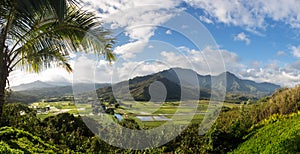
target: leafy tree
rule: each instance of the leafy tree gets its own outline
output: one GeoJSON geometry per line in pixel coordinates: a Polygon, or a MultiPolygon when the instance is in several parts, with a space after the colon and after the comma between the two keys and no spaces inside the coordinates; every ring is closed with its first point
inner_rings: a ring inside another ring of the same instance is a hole
{"type": "Polygon", "coordinates": [[[108,114],[109,114],[113,115],[114,113],[114,109],[113,108],[109,108],[104,111],[108,114]]]}
{"type": "Polygon", "coordinates": [[[36,117],[36,111],[35,111],[31,109],[27,107],[29,106],[22,104],[6,104],[3,111],[3,115],[1,118],[2,123],[0,124],[3,126],[9,126],[31,132],[39,132],[39,133],[43,131],[41,127],[40,128],[41,123],[38,117],[36,117]]]}
{"type": "Polygon", "coordinates": [[[9,74],[18,66],[28,71],[37,72],[52,66],[59,66],[63,67],[69,72],[73,70],[68,62],[69,56],[71,52],[79,52],[83,51],[87,52],[91,51],[98,55],[104,55],[106,59],[110,61],[115,59],[114,55],[111,51],[113,40],[110,36],[108,31],[102,28],[100,20],[92,13],[87,11],[84,11],[76,0],[1,0],[0,3],[0,115],[2,115],[2,111],[5,100],[5,89],[9,86],[8,81],[9,74]]]}
{"type": "Polygon", "coordinates": [[[132,129],[140,130],[141,128],[139,124],[133,119],[129,118],[125,118],[127,119],[123,119],[120,123],[120,125],[127,128],[132,129]]]}

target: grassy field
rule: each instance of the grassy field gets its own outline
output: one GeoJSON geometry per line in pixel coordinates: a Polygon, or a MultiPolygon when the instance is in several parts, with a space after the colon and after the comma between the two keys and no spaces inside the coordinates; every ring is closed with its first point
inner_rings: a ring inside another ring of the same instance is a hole
{"type": "Polygon", "coordinates": [[[29,105],[31,106],[29,107],[34,108],[34,106],[41,108],[50,107],[50,111],[44,112],[37,114],[37,115],[39,118],[44,119],[47,117],[57,115],[57,114],[67,112],[71,114],[77,115],[80,113],[81,115],[88,114],[92,112],[92,109],[90,104],[76,104],[75,106],[74,102],[68,101],[61,101],[59,102],[36,102],[29,105]]]}
{"type": "MultiPolygon", "coordinates": [[[[149,128],[157,127],[165,123],[170,122],[178,124],[186,124],[191,122],[194,123],[201,123],[210,101],[204,100],[199,101],[192,101],[180,103],[181,102],[166,102],[162,103],[146,102],[122,102],[118,108],[113,111],[118,114],[123,115],[123,117],[136,119],[137,122],[142,124],[144,127],[149,128]],[[154,120],[146,121],[140,120],[137,116],[141,117],[142,116],[148,117],[152,117],[154,120]],[[155,117],[161,117],[166,120],[161,120],[154,119],[155,117]],[[194,106],[189,104],[194,103],[194,106]]],[[[75,104],[74,102],[66,101],[60,102],[37,102],[30,105],[33,106],[37,106],[41,108],[49,106],[53,109],[48,112],[38,114],[39,118],[43,119],[47,117],[66,112],[76,115],[87,115],[98,121],[97,115],[93,116],[89,114],[92,113],[92,108],[90,104],[75,104]]],[[[225,103],[222,105],[231,108],[241,106],[237,104],[225,103]]]]}
{"type": "MultiPolygon", "coordinates": [[[[117,113],[123,114],[130,113],[134,116],[157,116],[162,115],[169,119],[174,120],[173,122],[177,124],[183,124],[190,123],[190,119],[192,123],[201,123],[203,119],[205,113],[207,109],[210,102],[206,100],[201,100],[197,102],[193,101],[189,102],[186,103],[197,103],[197,104],[196,108],[191,106],[181,106],[180,102],[166,102],[162,103],[144,102],[122,102],[123,105],[121,109],[116,110],[117,113]],[[193,118],[191,119],[192,114],[194,114],[193,118]]],[[[145,127],[150,128],[157,127],[169,121],[159,121],[155,120],[153,121],[140,121],[145,127]]],[[[222,105],[230,108],[237,107],[241,106],[237,104],[225,103],[222,105]]],[[[183,103],[184,104],[187,102],[183,103]]]]}

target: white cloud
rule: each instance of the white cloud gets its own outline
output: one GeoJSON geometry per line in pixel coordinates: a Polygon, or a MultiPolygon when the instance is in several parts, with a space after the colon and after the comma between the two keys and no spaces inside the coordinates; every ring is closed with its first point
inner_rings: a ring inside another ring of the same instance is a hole
{"type": "Polygon", "coordinates": [[[73,73],[74,79],[73,77],[75,83],[80,82],[89,82],[94,79],[94,73],[96,66],[96,61],[84,55],[83,55],[79,57],[78,58],[75,62],[73,69],[73,73]]]}
{"type": "Polygon", "coordinates": [[[300,58],[300,45],[298,46],[291,46],[290,49],[293,55],[294,56],[298,58],[300,58]]]}
{"type": "Polygon", "coordinates": [[[114,49],[114,53],[115,53],[121,56],[121,58],[125,59],[129,60],[127,59],[134,58],[135,56],[135,54],[140,52],[147,46],[147,42],[143,41],[134,41],[136,42],[131,42],[127,44],[125,44],[121,46],[119,46],[114,49]]]}
{"type": "MultiPolygon", "coordinates": [[[[65,69],[61,67],[57,67],[56,65],[52,65],[51,68],[45,69],[38,73],[29,72],[22,69],[17,69],[11,72],[9,78],[8,78],[10,82],[10,86],[16,86],[21,84],[33,82],[39,80],[39,81],[50,82],[59,82],[64,83],[62,82],[67,82],[71,83],[72,81],[73,75],[72,73],[68,73],[65,69]]],[[[75,61],[72,59],[70,60],[69,61],[69,65],[70,64],[73,69],[75,61]]],[[[71,57],[74,58],[78,56],[77,54],[71,54],[70,58],[71,57]]]]}
{"type": "Polygon", "coordinates": [[[179,11],[182,10],[175,7],[181,2],[178,0],[167,0],[163,1],[155,0],[148,0],[144,1],[136,0],[123,0],[125,1],[113,0],[108,1],[106,0],[85,0],[83,1],[89,3],[91,7],[95,10],[102,9],[102,13],[99,13],[99,16],[101,16],[105,22],[112,25],[111,28],[124,28],[125,32],[131,39],[136,40],[141,40],[146,41],[150,39],[154,34],[155,26],[162,24],[168,20],[172,17],[179,11]]]}
{"type": "Polygon", "coordinates": [[[272,60],[268,62],[268,64],[261,63],[258,65],[254,67],[246,67],[245,69],[241,69],[238,73],[243,78],[256,81],[259,82],[268,82],[278,84],[278,85],[291,87],[300,84],[300,61],[295,62],[291,64],[281,64],[279,63],[281,62],[272,60]]]}
{"type": "Polygon", "coordinates": [[[286,55],[286,52],[282,51],[278,51],[277,54],[277,56],[282,56],[286,55]]]}
{"type": "Polygon", "coordinates": [[[208,24],[212,24],[213,22],[213,21],[205,16],[199,16],[200,21],[201,21],[208,24]]]}
{"type": "Polygon", "coordinates": [[[247,35],[243,32],[240,33],[235,36],[234,35],[234,40],[237,41],[245,41],[246,44],[249,45],[251,41],[247,35]]]}
{"type": "Polygon", "coordinates": [[[260,19],[260,16],[256,16],[256,18],[254,18],[252,13],[248,8],[247,3],[242,3],[241,1],[237,0],[226,0],[228,1],[220,0],[211,1],[203,0],[185,0],[187,3],[194,7],[200,8],[204,10],[209,16],[213,18],[218,22],[240,26],[255,27],[257,26],[262,27],[263,25],[263,19],[260,19]]]}
{"type": "MultiPolygon", "coordinates": [[[[97,13],[103,20],[106,24],[110,25],[110,28],[118,30],[115,35],[123,33],[130,38],[130,43],[119,46],[115,48],[115,52],[121,56],[124,60],[132,58],[142,49],[146,46],[150,39],[155,33],[156,27],[163,24],[183,9],[177,7],[181,1],[179,0],[166,0],[162,1],[158,0],[147,0],[143,1],[137,0],[125,0],[121,1],[117,0],[109,0],[111,1],[103,0],[84,0],[84,2],[89,3],[89,8],[96,10],[102,9],[97,13]]],[[[170,32],[168,30],[168,35],[170,32]]]]}
{"type": "Polygon", "coordinates": [[[94,55],[77,54],[76,58],[70,61],[69,62],[73,69],[73,73],[68,73],[65,69],[58,67],[49,68],[38,73],[32,73],[20,70],[15,70],[10,74],[9,79],[11,86],[15,86],[21,84],[33,82],[38,80],[46,82],[59,82],[63,83],[82,82],[98,82],[96,83],[109,82],[111,79],[111,72],[112,68],[107,61],[103,60],[98,60],[98,58],[94,55]],[[74,76],[74,81],[73,79],[74,76]]]}
{"type": "Polygon", "coordinates": [[[294,28],[300,28],[300,12],[298,11],[300,7],[300,1],[296,0],[257,0],[253,1],[231,0],[217,0],[213,1],[203,0],[186,0],[184,1],[194,7],[200,8],[204,10],[208,17],[213,18],[217,22],[226,24],[231,25],[244,27],[246,29],[252,29],[260,28],[264,29],[267,26],[266,19],[271,19],[274,21],[279,21],[284,23],[294,28]]]}
{"type": "Polygon", "coordinates": [[[172,31],[171,30],[168,30],[167,29],[166,34],[171,35],[172,33],[172,31]]]}
{"type": "Polygon", "coordinates": [[[187,29],[189,26],[184,24],[180,27],[183,29],[187,29]]]}
{"type": "Polygon", "coordinates": [[[151,45],[148,46],[149,49],[153,49],[155,47],[151,45]]]}
{"type": "Polygon", "coordinates": [[[226,50],[218,50],[211,47],[207,47],[200,51],[196,50],[189,49],[185,47],[179,47],[178,50],[187,54],[182,54],[173,52],[169,52],[165,51],[161,52],[161,55],[167,64],[173,67],[179,67],[195,69],[199,74],[213,74],[215,75],[223,72],[227,70],[234,71],[243,66],[239,63],[239,59],[238,56],[234,53],[230,52],[226,50]],[[224,63],[223,65],[222,59],[219,58],[223,56],[224,63]]]}
{"type": "Polygon", "coordinates": [[[136,61],[132,62],[128,62],[122,63],[122,65],[113,69],[112,82],[114,83],[131,79],[137,76],[142,76],[150,74],[155,73],[162,70],[168,69],[168,66],[164,64],[157,61],[151,62],[151,63],[140,61],[136,61]]]}
{"type": "Polygon", "coordinates": [[[61,68],[51,68],[38,73],[31,73],[24,71],[20,70],[16,70],[11,73],[9,77],[10,85],[10,86],[14,86],[22,84],[28,83],[39,80],[41,81],[50,82],[69,82],[69,84],[72,80],[72,74],[67,72],[65,69],[61,68]]]}
{"type": "Polygon", "coordinates": [[[38,74],[30,73],[20,70],[16,70],[11,73],[10,74],[9,78],[10,84],[10,86],[14,86],[22,84],[24,84],[39,80],[40,76],[39,78],[38,74]]]}

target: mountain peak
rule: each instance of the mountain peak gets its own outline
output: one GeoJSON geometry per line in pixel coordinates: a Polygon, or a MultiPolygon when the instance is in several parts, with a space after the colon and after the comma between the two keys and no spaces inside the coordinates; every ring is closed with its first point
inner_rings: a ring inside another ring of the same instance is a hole
{"type": "Polygon", "coordinates": [[[218,76],[223,75],[236,77],[236,75],[228,71],[222,73],[218,76]]]}
{"type": "Polygon", "coordinates": [[[180,72],[184,71],[188,72],[192,72],[195,73],[195,71],[191,69],[184,68],[178,67],[173,67],[175,68],[171,68],[163,71],[162,72],[166,71],[170,72],[171,71],[180,72]]]}
{"type": "Polygon", "coordinates": [[[225,76],[226,79],[229,80],[234,80],[239,79],[236,75],[228,71],[227,71],[225,72],[224,72],[218,75],[219,76],[216,76],[220,78],[221,76],[221,78],[225,76]]]}
{"type": "Polygon", "coordinates": [[[35,81],[30,83],[22,84],[18,86],[10,87],[15,91],[19,91],[32,89],[36,89],[48,87],[52,87],[54,86],[50,84],[39,80],[35,81]]]}
{"type": "Polygon", "coordinates": [[[31,83],[46,83],[40,80],[37,80],[31,83]]]}

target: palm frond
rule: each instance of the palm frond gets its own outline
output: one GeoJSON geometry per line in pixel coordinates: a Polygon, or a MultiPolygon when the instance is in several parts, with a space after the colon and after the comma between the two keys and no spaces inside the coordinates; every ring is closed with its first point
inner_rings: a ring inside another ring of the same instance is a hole
{"type": "MultiPolygon", "coordinates": [[[[70,52],[93,52],[99,56],[104,55],[107,60],[111,61],[115,60],[115,56],[112,52],[112,46],[114,42],[114,39],[110,37],[110,32],[102,28],[101,22],[96,18],[94,14],[87,11],[84,11],[76,5],[77,0],[12,0],[9,4],[16,9],[14,16],[15,17],[9,31],[9,37],[14,43],[9,54],[11,59],[9,66],[13,68],[18,64],[25,66],[28,71],[38,72],[44,68],[50,67],[53,62],[58,65],[63,66],[68,71],[72,70],[66,57],[68,56],[70,52]],[[24,7],[21,7],[14,2],[19,2],[24,7]]],[[[1,23],[1,16],[0,14],[0,25],[1,23]]]]}

